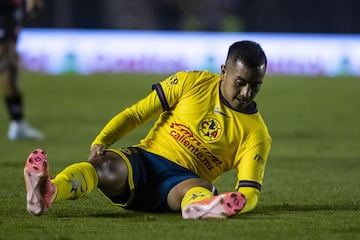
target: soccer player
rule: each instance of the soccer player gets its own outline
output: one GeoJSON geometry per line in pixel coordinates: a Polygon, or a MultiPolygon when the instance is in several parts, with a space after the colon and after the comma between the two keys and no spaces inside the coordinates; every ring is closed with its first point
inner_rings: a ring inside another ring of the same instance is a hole
{"type": "MultiPolygon", "coordinates": [[[[30,127],[28,123],[24,120],[23,99],[19,84],[18,74],[19,76],[18,56],[16,48],[16,44],[19,32],[22,25],[23,13],[23,9],[24,5],[22,0],[2,0],[0,3],[0,80],[4,98],[10,119],[10,123],[8,131],[8,139],[13,140],[24,138],[39,139],[43,139],[43,133],[35,129],[30,127]]],[[[26,0],[26,10],[32,17],[42,6],[42,0],[26,0]]]]}
{"type": "Polygon", "coordinates": [[[76,199],[86,196],[96,187],[113,203],[126,209],[148,212],[181,212],[184,219],[226,218],[253,210],[257,204],[263,181],[265,166],[270,149],[271,139],[254,99],[261,87],[266,70],[267,62],[266,55],[258,43],[251,41],[240,41],[232,44],[229,49],[225,64],[221,65],[221,74],[216,74],[205,71],[179,72],[152,86],[153,91],[146,97],[114,116],[105,126],[91,144],[91,149],[88,161],[72,164],[59,173],[55,178],[51,179],[49,174],[47,156],[44,150],[36,149],[29,156],[25,165],[24,174],[27,190],[27,210],[34,215],[39,215],[47,211],[50,205],[65,199],[76,199]],[[145,138],[135,145],[127,148],[119,149],[109,148],[112,144],[141,124],[158,115],[160,116],[145,138]],[[213,182],[223,173],[232,169],[238,170],[234,191],[217,194],[213,182]]]}

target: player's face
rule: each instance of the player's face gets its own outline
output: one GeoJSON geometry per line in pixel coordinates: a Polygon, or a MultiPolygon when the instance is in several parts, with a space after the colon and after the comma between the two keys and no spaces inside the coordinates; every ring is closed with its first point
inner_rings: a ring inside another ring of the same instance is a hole
{"type": "Polygon", "coordinates": [[[221,66],[221,80],[222,80],[220,89],[223,96],[230,106],[234,109],[239,111],[243,110],[252,102],[259,91],[262,84],[265,73],[265,64],[257,68],[250,68],[246,66],[240,61],[238,61],[234,64],[228,60],[226,64],[221,66]]]}

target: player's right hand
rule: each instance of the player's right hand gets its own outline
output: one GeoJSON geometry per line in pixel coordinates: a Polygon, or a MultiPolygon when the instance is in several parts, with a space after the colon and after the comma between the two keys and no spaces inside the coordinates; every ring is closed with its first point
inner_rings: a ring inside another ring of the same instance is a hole
{"type": "Polygon", "coordinates": [[[90,154],[88,160],[89,161],[94,158],[98,156],[104,155],[105,149],[105,147],[101,144],[93,144],[91,148],[90,154]]]}

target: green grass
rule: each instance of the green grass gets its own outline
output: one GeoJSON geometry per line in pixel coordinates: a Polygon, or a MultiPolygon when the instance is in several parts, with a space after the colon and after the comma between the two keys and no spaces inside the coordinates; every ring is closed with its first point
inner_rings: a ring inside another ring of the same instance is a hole
{"type": "MultiPolygon", "coordinates": [[[[51,172],[55,174],[69,164],[87,159],[90,143],[106,122],[115,114],[130,104],[141,98],[150,91],[152,83],[162,80],[164,76],[156,75],[102,75],[80,76],[75,75],[53,76],[30,73],[22,74],[26,106],[26,116],[32,124],[46,133],[46,141],[23,141],[11,142],[7,140],[6,135],[8,121],[4,106],[0,104],[0,181],[1,185],[0,196],[0,239],[77,239],[226,239],[360,239],[360,161],[360,112],[360,79],[345,77],[330,78],[322,77],[297,77],[271,76],[267,77],[257,100],[273,138],[273,143],[260,202],[253,212],[224,220],[185,221],[179,214],[147,214],[124,210],[113,206],[96,191],[84,199],[53,204],[49,212],[41,217],[30,216],[26,211],[25,189],[22,174],[24,161],[32,148],[41,147],[46,149],[51,163],[51,172]]],[[[115,146],[129,146],[144,136],[151,122],[118,142],[115,146]]],[[[234,172],[229,172],[215,184],[222,191],[231,190],[235,183],[234,172]]]]}

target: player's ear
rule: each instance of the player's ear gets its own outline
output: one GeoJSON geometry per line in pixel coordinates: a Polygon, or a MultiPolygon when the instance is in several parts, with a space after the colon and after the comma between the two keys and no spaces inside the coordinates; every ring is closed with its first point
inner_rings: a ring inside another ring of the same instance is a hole
{"type": "Polygon", "coordinates": [[[226,72],[226,69],[225,64],[222,64],[221,67],[221,78],[223,81],[223,78],[226,72]]]}

